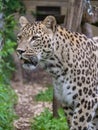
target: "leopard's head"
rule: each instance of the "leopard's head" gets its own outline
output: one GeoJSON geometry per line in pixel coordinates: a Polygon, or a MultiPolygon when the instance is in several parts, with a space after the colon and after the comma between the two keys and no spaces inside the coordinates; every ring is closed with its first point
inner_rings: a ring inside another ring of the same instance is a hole
{"type": "Polygon", "coordinates": [[[40,62],[45,60],[51,57],[53,54],[54,49],[53,44],[54,44],[53,39],[54,41],[54,36],[56,29],[56,21],[54,17],[52,16],[48,16],[41,22],[35,22],[31,23],[23,16],[21,16],[19,20],[20,26],[21,24],[20,31],[17,36],[17,44],[18,42],[17,52],[19,57],[23,62],[23,67],[27,69],[32,69],[36,68],[36,67],[40,62]]]}

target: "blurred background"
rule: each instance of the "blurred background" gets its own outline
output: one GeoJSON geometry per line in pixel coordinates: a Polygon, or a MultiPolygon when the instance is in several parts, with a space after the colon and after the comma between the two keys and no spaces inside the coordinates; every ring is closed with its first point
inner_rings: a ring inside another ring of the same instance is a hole
{"type": "Polygon", "coordinates": [[[98,39],[98,0],[48,0],[50,1],[44,0],[1,0],[0,3],[0,130],[57,130],[63,130],[68,129],[67,124],[65,125],[66,120],[64,115],[60,111],[60,118],[62,119],[61,123],[59,119],[54,121],[54,118],[52,119],[51,111],[54,117],[58,117],[57,111],[60,106],[59,102],[56,99],[53,95],[52,85],[51,77],[42,69],[40,67],[33,71],[28,71],[23,69],[15,51],[17,44],[16,37],[19,30],[19,25],[18,21],[20,16],[25,15],[30,22],[34,20],[40,21],[44,19],[48,15],[52,15],[56,17],[57,23],[66,28],[72,31],[79,32],[84,34],[90,38],[94,38],[94,36],[97,41],[98,39]],[[45,106],[46,108],[47,106],[50,111],[44,111],[45,106]],[[45,113],[37,117],[42,111],[45,113]],[[34,123],[34,117],[36,117],[36,121],[34,123]],[[58,123],[58,121],[62,124],[58,123]]]}

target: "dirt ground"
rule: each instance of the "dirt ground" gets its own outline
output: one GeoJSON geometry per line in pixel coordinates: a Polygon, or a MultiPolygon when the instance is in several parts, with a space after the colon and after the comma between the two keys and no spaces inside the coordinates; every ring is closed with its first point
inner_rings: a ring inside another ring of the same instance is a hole
{"type": "Polygon", "coordinates": [[[14,125],[16,130],[30,130],[30,120],[35,116],[39,114],[43,111],[45,107],[47,107],[51,109],[52,109],[52,103],[44,102],[36,102],[35,99],[35,95],[39,93],[42,89],[44,91],[46,89],[46,85],[51,83],[51,80],[47,73],[42,70],[43,69],[38,68],[38,69],[31,72],[23,72],[26,74],[23,74],[22,81],[21,83],[20,75],[18,78],[18,69],[14,75],[14,77],[12,81],[11,80],[12,87],[15,91],[18,96],[18,101],[16,105],[15,104],[15,109],[16,113],[19,117],[20,118],[14,121],[14,125]]]}

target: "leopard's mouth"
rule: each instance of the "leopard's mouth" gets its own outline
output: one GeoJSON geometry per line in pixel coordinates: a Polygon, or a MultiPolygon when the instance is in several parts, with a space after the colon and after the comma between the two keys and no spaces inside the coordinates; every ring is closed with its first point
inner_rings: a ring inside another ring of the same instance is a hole
{"type": "Polygon", "coordinates": [[[26,59],[22,58],[23,64],[23,68],[25,69],[32,70],[36,68],[38,64],[38,61],[37,57],[33,56],[33,57],[28,58],[30,59],[26,59]]]}

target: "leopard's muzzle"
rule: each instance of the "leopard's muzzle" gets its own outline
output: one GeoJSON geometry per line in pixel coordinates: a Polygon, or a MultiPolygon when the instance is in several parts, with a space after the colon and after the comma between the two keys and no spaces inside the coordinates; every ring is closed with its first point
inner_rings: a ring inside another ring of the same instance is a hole
{"type": "Polygon", "coordinates": [[[23,68],[27,69],[32,70],[36,68],[38,64],[38,60],[37,56],[28,56],[30,55],[24,56],[25,51],[22,51],[17,49],[17,51],[19,59],[20,59],[24,62],[22,62],[23,66],[23,68]]]}

